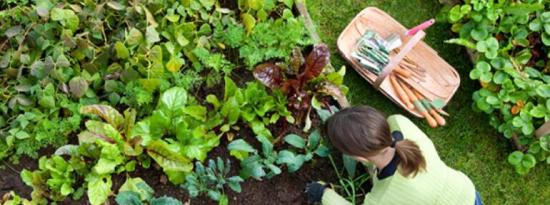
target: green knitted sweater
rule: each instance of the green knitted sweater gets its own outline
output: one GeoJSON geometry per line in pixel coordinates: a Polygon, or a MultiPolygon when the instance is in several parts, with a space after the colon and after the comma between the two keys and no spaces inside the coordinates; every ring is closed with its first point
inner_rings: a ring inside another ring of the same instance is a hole
{"type": "MultiPolygon", "coordinates": [[[[366,194],[363,205],[401,205],[405,204],[410,205],[473,205],[475,198],[475,187],[469,178],[461,172],[448,167],[439,157],[435,148],[431,140],[416,126],[408,119],[401,115],[394,115],[387,118],[392,132],[397,130],[401,131],[405,139],[412,140],[418,144],[427,163],[426,170],[418,173],[415,177],[411,177],[407,178],[401,175],[399,171],[390,177],[379,180],[374,173],[373,177],[373,187],[370,193],[366,194]]],[[[331,189],[326,189],[321,200],[323,205],[346,205],[351,204],[331,189]]]]}

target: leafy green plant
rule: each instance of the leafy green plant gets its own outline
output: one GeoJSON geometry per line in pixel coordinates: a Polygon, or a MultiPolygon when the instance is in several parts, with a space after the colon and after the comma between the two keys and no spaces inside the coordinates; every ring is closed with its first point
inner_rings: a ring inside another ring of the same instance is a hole
{"type": "Polygon", "coordinates": [[[239,88],[231,78],[225,76],[225,89],[223,102],[214,95],[207,96],[206,101],[213,105],[214,109],[218,112],[211,112],[210,121],[213,128],[221,123],[220,132],[225,133],[230,132],[231,128],[236,126],[239,119],[248,124],[255,134],[265,136],[271,139],[273,134],[267,129],[266,125],[276,123],[279,119],[284,117],[289,122],[294,122],[294,119],[286,107],[286,98],[279,92],[270,93],[262,86],[256,83],[248,83],[245,88],[239,88]]]}
{"type": "MultiPolygon", "coordinates": [[[[284,68],[274,63],[266,63],[258,65],[254,72],[254,77],[266,86],[275,90],[281,90],[288,98],[288,106],[292,113],[296,113],[297,123],[301,124],[305,119],[309,121],[309,114],[311,110],[312,102],[318,102],[316,98],[325,95],[332,95],[332,92],[326,92],[332,87],[344,90],[344,87],[339,87],[342,83],[345,72],[344,67],[341,71],[326,75],[322,75],[324,67],[329,63],[330,55],[328,47],[323,44],[315,46],[304,60],[300,50],[294,50],[292,58],[292,62],[289,66],[284,68]]],[[[320,105],[313,105],[318,109],[320,105]]]]}
{"type": "Polygon", "coordinates": [[[470,73],[470,78],[481,81],[482,88],[473,94],[474,104],[474,109],[490,114],[490,123],[507,138],[512,140],[519,150],[509,155],[509,161],[519,174],[526,174],[540,161],[550,163],[550,154],[547,142],[548,136],[535,136],[535,129],[550,119],[550,67],[548,63],[549,57],[546,52],[550,46],[550,12],[546,11],[547,2],[536,1],[513,2],[509,1],[484,1],[476,0],[457,5],[445,11],[448,22],[453,23],[452,30],[459,34],[458,38],[446,41],[467,47],[472,51],[475,59],[475,66],[470,73]]]}
{"type": "Polygon", "coordinates": [[[327,157],[329,154],[329,150],[326,146],[321,143],[321,136],[319,131],[315,130],[308,136],[307,141],[302,137],[298,135],[294,134],[290,134],[284,137],[284,141],[289,144],[296,149],[303,150],[304,154],[297,154],[289,150],[283,150],[279,152],[277,163],[286,165],[289,172],[294,172],[298,170],[304,163],[311,160],[316,154],[320,157],[327,157]]]}
{"type": "Polygon", "coordinates": [[[256,137],[261,144],[261,152],[252,147],[252,146],[242,139],[235,140],[228,145],[228,149],[229,149],[232,155],[241,160],[241,166],[240,175],[244,180],[251,177],[257,180],[260,180],[265,177],[269,179],[274,176],[278,175],[282,172],[279,166],[277,166],[277,161],[279,157],[278,153],[274,150],[273,145],[266,137],[262,136],[258,136],[256,137]]]}
{"type": "Polygon", "coordinates": [[[120,188],[115,198],[116,204],[125,205],[143,205],[147,204],[152,205],[183,205],[182,202],[172,197],[165,196],[157,198],[153,197],[154,191],[143,179],[139,178],[128,178],[124,184],[120,188]]]}
{"type": "Polygon", "coordinates": [[[0,204],[5,205],[18,205],[25,204],[23,205],[30,204],[32,203],[26,199],[25,199],[18,195],[13,191],[12,191],[5,193],[0,200],[0,204]]]}
{"type": "Polygon", "coordinates": [[[196,159],[201,161],[205,159],[207,152],[219,145],[219,137],[204,123],[208,121],[206,114],[206,107],[195,105],[189,105],[187,93],[184,88],[175,87],[169,89],[161,95],[157,108],[153,112],[151,116],[147,117],[136,124],[131,133],[132,138],[138,137],[142,139],[141,144],[147,150],[147,154],[153,158],[164,170],[171,182],[178,184],[183,183],[186,173],[190,172],[193,168],[192,160],[196,159]]]}
{"type": "Polygon", "coordinates": [[[38,170],[32,172],[25,169],[21,172],[21,177],[26,185],[33,187],[32,197],[34,201],[43,201],[43,198],[48,198],[55,201],[60,201],[64,199],[75,191],[75,175],[76,177],[75,167],[82,167],[82,164],[79,165],[73,164],[78,161],[66,161],[60,156],[54,156],[50,158],[44,157],[40,157],[38,170]]]}
{"type": "Polygon", "coordinates": [[[297,47],[309,45],[312,43],[303,24],[303,20],[299,18],[294,18],[291,11],[286,19],[268,19],[261,22],[257,23],[251,15],[247,14],[242,14],[244,25],[234,22],[229,23],[224,27],[217,28],[215,35],[220,43],[226,44],[230,48],[238,49],[239,55],[244,61],[245,65],[250,69],[262,62],[273,59],[281,59],[288,61],[293,49],[297,47]]]}
{"type": "Polygon", "coordinates": [[[196,161],[195,171],[186,176],[186,182],[181,187],[187,190],[191,197],[196,197],[201,194],[207,194],[210,199],[217,201],[221,204],[228,204],[228,199],[224,192],[224,187],[227,186],[232,190],[240,194],[241,188],[240,183],[244,181],[240,176],[235,176],[229,177],[228,175],[231,169],[231,164],[229,160],[224,161],[218,157],[215,161],[212,159],[208,160],[208,166],[206,167],[196,161]]]}

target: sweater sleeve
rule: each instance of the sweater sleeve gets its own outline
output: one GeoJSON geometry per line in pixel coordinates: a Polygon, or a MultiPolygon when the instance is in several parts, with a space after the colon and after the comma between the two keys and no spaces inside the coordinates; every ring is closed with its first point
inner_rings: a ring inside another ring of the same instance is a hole
{"type": "Polygon", "coordinates": [[[324,193],[322,197],[322,205],[352,205],[351,203],[338,194],[333,190],[329,188],[327,188],[324,193]]]}

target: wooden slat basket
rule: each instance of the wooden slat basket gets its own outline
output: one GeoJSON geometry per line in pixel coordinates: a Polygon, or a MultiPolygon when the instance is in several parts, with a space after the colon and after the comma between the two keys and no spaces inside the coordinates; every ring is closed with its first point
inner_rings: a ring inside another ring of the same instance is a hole
{"type": "Polygon", "coordinates": [[[426,34],[421,30],[413,36],[405,36],[406,28],[385,12],[375,7],[368,7],[359,13],[350,23],[341,34],[338,39],[338,48],[343,56],[359,74],[381,92],[393,101],[417,117],[423,117],[416,109],[409,109],[400,99],[392,87],[391,84],[387,78],[394,68],[403,63],[404,58],[415,63],[425,69],[426,77],[421,81],[410,79],[402,79],[410,86],[431,100],[440,99],[444,101],[446,106],[460,85],[460,79],[459,75],[454,68],[438,55],[436,51],[422,41],[426,34]],[[390,53],[390,61],[380,74],[377,75],[364,68],[352,58],[352,54],[355,48],[357,42],[368,29],[376,31],[384,38],[392,34],[399,34],[403,42],[397,53],[390,53]]]}

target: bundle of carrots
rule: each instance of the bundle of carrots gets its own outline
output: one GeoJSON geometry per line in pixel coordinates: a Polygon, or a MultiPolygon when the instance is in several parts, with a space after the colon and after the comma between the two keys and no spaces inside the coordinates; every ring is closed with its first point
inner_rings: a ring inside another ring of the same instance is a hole
{"type": "Polygon", "coordinates": [[[405,104],[408,109],[412,110],[416,109],[427,121],[431,127],[443,126],[446,124],[446,120],[440,115],[442,114],[448,116],[446,112],[434,105],[434,101],[428,98],[421,93],[417,90],[407,84],[403,79],[406,78],[417,77],[421,77],[419,74],[409,70],[419,69],[418,65],[406,58],[401,65],[393,70],[396,72],[391,73],[389,77],[392,86],[394,90],[399,97],[401,101],[405,104]]]}

